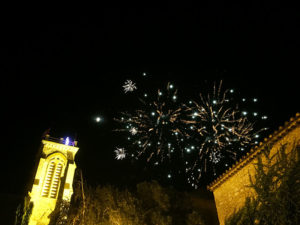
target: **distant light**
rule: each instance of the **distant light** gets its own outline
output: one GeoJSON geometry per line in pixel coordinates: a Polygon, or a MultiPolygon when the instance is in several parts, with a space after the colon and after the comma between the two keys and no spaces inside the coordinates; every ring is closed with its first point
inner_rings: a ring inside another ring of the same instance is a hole
{"type": "Polygon", "coordinates": [[[217,104],[217,101],[215,100],[213,100],[213,104],[217,104]]]}
{"type": "Polygon", "coordinates": [[[145,76],[147,75],[144,71],[142,75],[145,76]]]}
{"type": "Polygon", "coordinates": [[[175,101],[177,98],[177,96],[174,95],[173,98],[175,101]]]}
{"type": "Polygon", "coordinates": [[[234,91],[234,89],[230,89],[230,93],[233,93],[234,91]]]}
{"type": "Polygon", "coordinates": [[[159,92],[159,96],[163,95],[162,94],[162,92],[159,92]]]}
{"type": "Polygon", "coordinates": [[[166,177],[171,178],[171,174],[167,174],[169,175],[166,177]]]}
{"type": "Polygon", "coordinates": [[[189,101],[189,104],[192,104],[192,101],[189,101]]]}
{"type": "Polygon", "coordinates": [[[171,83],[170,86],[171,89],[174,87],[171,83]]]}
{"type": "Polygon", "coordinates": [[[247,100],[244,98],[241,100],[244,102],[247,100]]]}
{"type": "Polygon", "coordinates": [[[257,102],[258,100],[259,99],[255,98],[254,97],[253,102],[257,102]]]}
{"type": "Polygon", "coordinates": [[[155,116],[155,112],[151,112],[151,115],[154,116],[155,116]]]}
{"type": "Polygon", "coordinates": [[[265,116],[262,116],[262,119],[267,119],[269,117],[265,116]]]}
{"type": "MultiPolygon", "coordinates": [[[[101,117],[96,117],[95,121],[96,119],[96,122],[100,122],[101,121],[101,117]]],[[[123,118],[122,117],[122,119],[123,119],[123,118]]]]}
{"type": "Polygon", "coordinates": [[[256,112],[254,112],[253,115],[256,116],[259,114],[256,112]]]}
{"type": "Polygon", "coordinates": [[[144,97],[147,97],[147,93],[146,94],[145,92],[144,97]]]}

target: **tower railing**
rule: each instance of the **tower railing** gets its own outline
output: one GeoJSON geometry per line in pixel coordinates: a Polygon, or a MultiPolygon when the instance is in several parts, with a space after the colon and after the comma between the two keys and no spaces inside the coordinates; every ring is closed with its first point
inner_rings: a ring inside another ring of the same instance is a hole
{"type": "Polygon", "coordinates": [[[62,144],[70,146],[77,146],[77,141],[70,141],[67,143],[66,144],[66,139],[62,138],[58,138],[50,137],[50,135],[45,135],[44,140],[46,140],[62,144]]]}

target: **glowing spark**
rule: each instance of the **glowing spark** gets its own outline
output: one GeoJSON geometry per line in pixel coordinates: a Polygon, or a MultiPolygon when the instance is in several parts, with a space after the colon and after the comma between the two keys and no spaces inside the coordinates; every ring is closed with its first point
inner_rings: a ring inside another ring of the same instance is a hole
{"type": "Polygon", "coordinates": [[[241,113],[245,116],[248,114],[246,113],[248,112],[244,111],[241,113]]]}
{"type": "Polygon", "coordinates": [[[125,93],[134,91],[134,90],[138,88],[134,85],[136,84],[131,81],[132,80],[127,80],[123,86],[124,90],[125,93]]]}
{"type": "Polygon", "coordinates": [[[138,131],[135,127],[132,127],[129,131],[132,135],[136,135],[138,131]]]}
{"type": "Polygon", "coordinates": [[[118,160],[121,160],[125,158],[126,156],[125,149],[123,148],[116,148],[115,153],[116,153],[116,157],[114,157],[118,160]]]}

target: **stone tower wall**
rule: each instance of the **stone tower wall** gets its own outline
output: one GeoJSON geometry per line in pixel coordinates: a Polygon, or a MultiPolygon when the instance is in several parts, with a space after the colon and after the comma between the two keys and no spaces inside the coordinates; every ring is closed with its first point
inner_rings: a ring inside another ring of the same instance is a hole
{"type": "Polygon", "coordinates": [[[62,199],[66,201],[70,201],[73,191],[72,186],[76,165],[74,161],[75,155],[78,150],[77,147],[66,145],[62,143],[46,140],[42,141],[43,146],[33,184],[30,193],[29,191],[30,202],[33,204],[32,213],[29,220],[29,225],[48,225],[50,221],[50,215],[55,208],[58,201],[62,199]]]}

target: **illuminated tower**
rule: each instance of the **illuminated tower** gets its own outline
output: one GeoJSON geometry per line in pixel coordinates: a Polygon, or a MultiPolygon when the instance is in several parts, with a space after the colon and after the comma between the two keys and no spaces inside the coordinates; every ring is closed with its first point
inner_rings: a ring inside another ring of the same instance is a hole
{"type": "Polygon", "coordinates": [[[78,149],[76,141],[72,142],[67,138],[56,139],[46,135],[42,142],[41,150],[39,154],[39,161],[32,186],[31,192],[29,192],[30,201],[33,205],[32,213],[30,218],[29,225],[48,225],[50,221],[49,216],[56,206],[58,200],[70,201],[73,193],[72,183],[76,166],[74,159],[78,149]]]}

